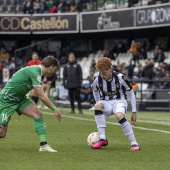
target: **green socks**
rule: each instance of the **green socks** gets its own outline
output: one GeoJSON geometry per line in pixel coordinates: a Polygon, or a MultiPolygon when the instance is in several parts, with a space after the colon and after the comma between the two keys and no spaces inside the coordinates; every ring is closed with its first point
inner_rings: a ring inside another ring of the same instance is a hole
{"type": "Polygon", "coordinates": [[[46,142],[46,126],[42,117],[38,118],[35,118],[34,121],[34,126],[35,130],[39,137],[40,141],[40,143],[45,142],[46,142]]]}

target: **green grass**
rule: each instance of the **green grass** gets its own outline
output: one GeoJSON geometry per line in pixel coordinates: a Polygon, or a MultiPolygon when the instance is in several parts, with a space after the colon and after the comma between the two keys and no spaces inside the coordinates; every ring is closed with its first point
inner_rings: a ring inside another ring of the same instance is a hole
{"type": "MultiPolygon", "coordinates": [[[[44,110],[44,119],[47,126],[48,142],[53,148],[59,151],[56,153],[50,153],[38,152],[39,146],[39,141],[33,126],[33,120],[25,116],[20,116],[14,114],[9,124],[8,131],[6,138],[0,140],[0,169],[7,170],[125,170],[159,170],[170,169],[170,113],[166,112],[138,112],[138,122],[134,129],[137,140],[141,147],[141,151],[130,151],[130,143],[124,135],[120,126],[112,124],[117,122],[113,116],[105,120],[108,122],[106,130],[109,142],[108,146],[98,150],[93,150],[88,146],[86,141],[87,137],[91,132],[96,131],[96,126],[93,115],[93,111],[84,110],[84,115],[76,114],[68,114],[69,110],[66,108],[59,108],[63,116],[61,122],[58,122],[50,110],[44,110]],[[153,131],[152,129],[160,130],[160,132],[153,131]],[[139,129],[143,127],[148,129],[139,129]],[[165,130],[165,133],[161,132],[165,130]]],[[[130,114],[129,112],[126,119],[130,119],[130,114]]]]}

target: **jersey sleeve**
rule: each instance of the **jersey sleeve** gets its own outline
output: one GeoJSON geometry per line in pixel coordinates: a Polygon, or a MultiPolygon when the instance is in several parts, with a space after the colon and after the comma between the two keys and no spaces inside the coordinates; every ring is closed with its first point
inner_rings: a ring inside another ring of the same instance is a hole
{"type": "Polygon", "coordinates": [[[93,95],[96,102],[98,102],[100,99],[99,89],[98,84],[98,76],[96,76],[96,78],[95,76],[91,86],[92,88],[93,95]]]}
{"type": "Polygon", "coordinates": [[[37,72],[33,72],[31,75],[32,86],[41,86],[42,84],[41,75],[37,72]]]}
{"type": "Polygon", "coordinates": [[[95,78],[94,76],[94,79],[91,85],[92,90],[96,92],[99,90],[98,83],[97,78],[98,80],[97,76],[98,77],[97,75],[95,78]]]}
{"type": "Polygon", "coordinates": [[[119,76],[121,83],[122,81],[122,85],[125,87],[126,91],[130,91],[132,88],[132,87],[130,83],[127,79],[122,73],[120,77],[119,76]]]}

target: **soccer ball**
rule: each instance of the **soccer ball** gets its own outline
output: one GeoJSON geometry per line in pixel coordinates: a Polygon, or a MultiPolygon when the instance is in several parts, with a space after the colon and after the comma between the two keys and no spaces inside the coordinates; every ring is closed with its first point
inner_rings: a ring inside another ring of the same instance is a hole
{"type": "Polygon", "coordinates": [[[87,137],[87,141],[88,145],[92,147],[94,145],[100,140],[100,134],[98,132],[94,132],[88,135],[90,136],[87,137]]]}

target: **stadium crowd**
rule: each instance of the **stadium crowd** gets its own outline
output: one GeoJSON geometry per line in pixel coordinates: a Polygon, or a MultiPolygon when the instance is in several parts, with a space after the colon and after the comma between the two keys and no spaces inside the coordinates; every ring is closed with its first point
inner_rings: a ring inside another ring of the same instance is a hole
{"type": "Polygon", "coordinates": [[[170,1],[168,0],[118,0],[114,1],[106,0],[101,1],[93,0],[3,0],[5,1],[0,1],[0,13],[19,13],[32,14],[53,13],[58,13],[81,12],[88,11],[107,10],[121,8],[135,7],[138,6],[144,6],[156,4],[168,3],[170,1]]]}
{"type": "Polygon", "coordinates": [[[23,3],[23,12],[26,14],[35,14],[40,13],[38,14],[45,13],[56,13],[73,12],[80,12],[82,11],[81,7],[82,9],[81,2],[80,4],[79,0],[72,0],[68,1],[64,0],[25,0],[23,3]]]}
{"type": "Polygon", "coordinates": [[[98,9],[103,3],[104,9],[104,10],[117,8],[121,7],[120,3],[121,4],[125,4],[124,5],[125,8],[127,3],[127,7],[139,6],[144,5],[151,5],[159,3],[167,3],[170,1],[168,0],[148,0],[147,2],[143,3],[143,0],[127,0],[129,1],[124,0],[112,1],[107,1],[99,2],[95,0],[92,1],[88,0],[25,0],[23,4],[24,6],[24,10],[23,8],[24,13],[31,13],[29,14],[38,13],[56,13],[75,12],[80,12],[84,11],[83,9],[87,10],[88,8],[87,6],[91,6],[91,8],[88,9],[90,10],[98,10],[98,9]],[[111,8],[106,6],[105,3],[113,3],[111,8]]]}
{"type": "MultiPolygon", "coordinates": [[[[149,40],[149,41],[136,42],[133,40],[130,46],[122,42],[117,42],[111,50],[104,49],[101,56],[111,58],[113,61],[118,60],[117,65],[113,64],[113,70],[120,72],[126,75],[128,79],[139,80],[145,79],[146,80],[153,80],[153,82],[148,82],[148,88],[153,88],[166,89],[170,87],[170,64],[165,62],[165,60],[168,56],[164,55],[170,50],[170,42],[168,41],[158,42],[160,41],[153,41],[149,40]],[[117,59],[120,53],[132,53],[132,59],[128,64],[117,59]],[[147,55],[149,51],[153,55],[147,56],[147,55]]],[[[2,68],[8,68],[10,72],[10,77],[18,70],[26,65],[27,62],[31,59],[31,55],[33,51],[37,52],[41,61],[47,54],[54,55],[60,62],[62,68],[67,62],[68,55],[71,51],[70,47],[62,48],[56,48],[56,51],[51,52],[42,48],[38,46],[34,46],[26,51],[22,51],[14,53],[16,46],[7,48],[1,41],[0,46],[0,84],[2,84],[2,68]]],[[[88,78],[89,81],[92,81],[95,71],[95,60],[92,61],[88,78]]],[[[78,56],[78,60],[81,61],[82,60],[81,56],[78,56]]]]}

